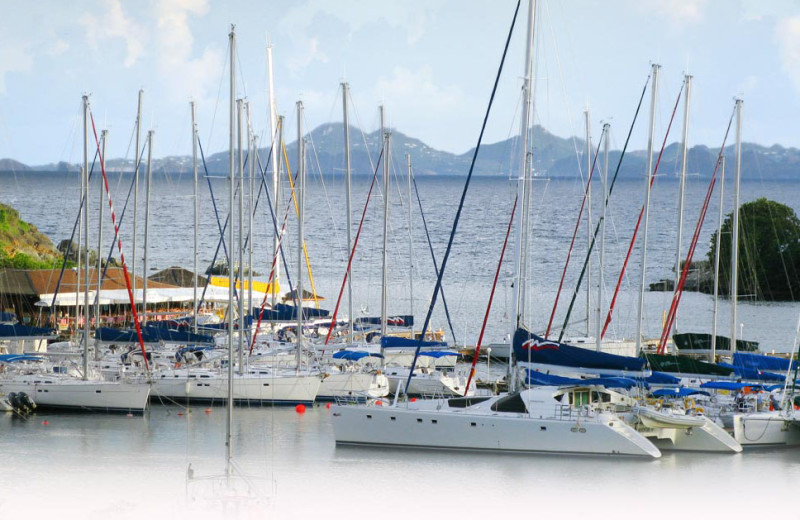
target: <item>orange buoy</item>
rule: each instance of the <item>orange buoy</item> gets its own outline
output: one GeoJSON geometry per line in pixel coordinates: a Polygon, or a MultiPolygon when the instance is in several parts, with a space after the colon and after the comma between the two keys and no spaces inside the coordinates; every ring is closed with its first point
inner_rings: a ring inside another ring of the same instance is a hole
{"type": "Polygon", "coordinates": [[[298,414],[304,414],[306,410],[306,406],[303,404],[297,404],[295,409],[298,414]]]}
{"type": "Polygon", "coordinates": [[[210,414],[212,412],[212,408],[207,408],[203,411],[207,414],[210,414]]]}
{"type": "Polygon", "coordinates": [[[375,402],[375,405],[378,406],[382,406],[383,404],[384,403],[380,400],[379,400],[375,402]]]}

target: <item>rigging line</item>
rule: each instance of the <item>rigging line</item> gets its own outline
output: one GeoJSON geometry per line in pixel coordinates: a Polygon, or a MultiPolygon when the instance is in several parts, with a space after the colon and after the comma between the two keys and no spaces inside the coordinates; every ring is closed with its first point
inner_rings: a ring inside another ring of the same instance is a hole
{"type": "MultiPolygon", "coordinates": [[[[145,367],[145,371],[149,375],[150,369],[145,346],[139,321],[126,263],[122,247],[121,237],[119,237],[119,227],[114,210],[108,180],[102,155],[100,155],[100,165],[112,221],[114,225],[117,236],[117,242],[125,280],[134,322],[145,367]]],[[[97,149],[97,153],[100,154],[100,142],[98,138],[93,115],[90,109],[89,113],[92,124],[92,128],[96,143],[97,149]]]]}
{"type": "MultiPolygon", "coordinates": [[[[295,213],[299,218],[299,208],[296,196],[295,185],[291,172],[287,150],[285,144],[282,143],[282,149],[286,163],[287,176],[290,184],[291,200],[294,203],[295,213]]],[[[306,241],[303,239],[303,251],[313,298],[315,303],[315,307],[319,310],[319,302],[310,262],[306,241]]],[[[302,304],[302,295],[298,295],[299,301],[302,304]]],[[[291,206],[291,203],[287,208],[287,217],[288,215],[288,210],[291,206]]],[[[299,142],[297,146],[301,146],[299,142]]],[[[299,164],[298,166],[298,173],[299,171],[299,164]]]]}
{"type": "Polygon", "coordinates": [[[591,182],[599,154],[603,139],[602,135],[598,142],[591,169],[588,174],[583,197],[571,240],[566,260],[562,272],[560,281],[550,317],[545,334],[545,339],[549,339],[550,332],[555,314],[557,309],[560,296],[570,261],[575,242],[582,218],[589,192],[591,189],[591,182]]]}
{"type": "MultiPolygon", "coordinates": [[[[607,193],[604,200],[604,206],[608,207],[610,198],[617,179],[625,155],[644,99],[651,76],[648,75],[645,83],[627,136],[613,177],[607,193]]],[[[596,224],[592,240],[589,247],[579,279],[571,300],[558,342],[560,342],[567,324],[571,310],[577,297],[581,282],[589,262],[590,255],[592,251],[604,217],[601,217],[596,224]]]]}
{"type": "MultiPolygon", "coordinates": [[[[645,208],[643,204],[640,210],[638,218],[631,239],[624,263],[623,263],[613,296],[601,335],[601,341],[604,336],[608,326],[611,320],[619,291],[637,236],[644,212],[645,208]]],[[[686,83],[682,84],[675,104],[672,113],[653,172],[650,178],[649,186],[652,187],[656,178],[659,167],[670,131],[675,117],[679,102],[683,92],[686,83]]]]}
{"type": "MultiPolygon", "coordinates": [[[[72,248],[73,240],[79,224],[80,218],[88,193],[85,193],[81,199],[78,214],[75,220],[69,242],[64,253],[64,257],[54,292],[53,299],[50,306],[52,310],[55,306],[56,298],[57,298],[63,278],[66,267],[67,259],[68,258],[72,248]]],[[[90,181],[94,170],[95,162],[100,152],[96,152],[89,173],[89,179],[90,181]]],[[[80,250],[76,253],[80,256],[80,250]]],[[[76,292],[79,290],[76,286],[76,292]]]]}
{"type": "MultiPolygon", "coordinates": [[[[332,331],[335,327],[339,308],[348,277],[351,272],[352,263],[357,247],[371,197],[373,189],[375,186],[379,167],[383,158],[383,151],[380,152],[377,163],[375,167],[364,207],[357,231],[354,239],[354,243],[349,255],[347,266],[337,299],[336,305],[332,314],[331,325],[325,339],[324,345],[328,345],[332,331]]],[[[350,328],[352,329],[355,321],[354,317],[350,315],[350,328]]]]}
{"type": "Polygon", "coordinates": [[[484,318],[478,340],[476,346],[471,368],[464,392],[464,396],[466,396],[475,373],[475,369],[479,355],[485,330],[487,325],[499,276],[502,269],[503,261],[517,206],[518,199],[518,195],[515,197],[505,237],[497,267],[484,318]]]}
{"type": "MultiPolygon", "coordinates": [[[[288,204],[284,215],[284,219],[281,232],[279,232],[277,225],[277,217],[272,204],[266,179],[266,170],[270,160],[267,160],[262,170],[259,155],[258,160],[259,171],[261,176],[261,182],[266,191],[266,197],[273,226],[273,231],[278,237],[277,249],[273,254],[273,258],[270,272],[268,278],[268,284],[275,284],[275,273],[278,267],[278,254],[280,254],[285,266],[289,265],[287,261],[285,252],[282,243],[286,224],[290,207],[288,204]]],[[[264,296],[259,309],[257,321],[250,344],[250,348],[249,353],[252,354],[263,318],[263,313],[266,306],[268,297],[274,292],[270,290],[265,292],[264,296]]],[[[290,295],[294,290],[288,268],[286,270],[287,283],[289,284],[290,295]]],[[[299,300],[300,304],[297,308],[295,312],[302,312],[302,300],[299,300]]],[[[300,335],[303,331],[298,331],[297,337],[299,342],[300,335]]],[[[275,142],[271,148],[274,148],[275,142]]]]}
{"type": "Polygon", "coordinates": [[[409,387],[420,352],[442,284],[443,277],[450,254],[470,183],[479,151],[491,111],[504,65],[520,6],[520,0],[518,0],[510,28],[507,37],[500,64],[497,72],[492,91],[483,121],[481,129],[473,155],[471,163],[449,238],[447,247],[443,258],[441,267],[437,275],[437,280],[425,320],[419,338],[407,380],[405,386],[405,390],[409,387]]]}
{"type": "MultiPolygon", "coordinates": [[[[672,328],[683,291],[689,269],[698,241],[699,237],[710,200],[716,181],[717,174],[722,160],[722,156],[736,110],[734,109],[728,124],[723,141],[701,211],[698,220],[681,274],[679,282],[675,289],[672,301],[667,318],[664,324],[657,351],[658,354],[663,354],[666,346],[666,340],[672,328]]],[[[735,348],[732,344],[731,349],[735,348]]]]}
{"type": "MultiPolygon", "coordinates": [[[[435,272],[439,273],[439,267],[436,258],[427,224],[427,220],[422,205],[416,181],[416,176],[412,173],[412,180],[422,220],[429,249],[434,266],[435,272]]],[[[452,323],[451,317],[444,293],[444,289],[442,287],[442,301],[449,327],[453,338],[453,342],[457,344],[457,340],[452,323]]]]}

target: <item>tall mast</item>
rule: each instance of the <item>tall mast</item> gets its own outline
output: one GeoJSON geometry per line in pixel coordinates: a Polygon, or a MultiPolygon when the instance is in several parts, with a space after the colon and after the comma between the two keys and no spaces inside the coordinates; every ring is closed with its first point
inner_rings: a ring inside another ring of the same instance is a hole
{"type": "Polygon", "coordinates": [[[384,144],[383,161],[383,195],[384,199],[383,218],[382,270],[381,311],[381,337],[387,335],[387,327],[388,311],[387,307],[388,301],[387,295],[388,291],[387,282],[387,253],[388,231],[389,205],[389,181],[390,167],[389,146],[390,132],[386,129],[385,120],[385,106],[380,106],[381,135],[384,144]]]}
{"type": "Polygon", "coordinates": [[[604,158],[602,182],[602,187],[601,222],[599,252],[598,260],[599,260],[597,292],[595,334],[596,346],[596,350],[600,352],[602,344],[602,330],[603,326],[602,317],[602,299],[604,280],[605,233],[606,229],[606,201],[609,197],[608,193],[609,141],[610,124],[604,123],[601,137],[604,147],[604,158]]]}
{"type": "MultiPolygon", "coordinates": [[[[276,213],[280,205],[279,198],[280,182],[279,155],[282,160],[282,141],[278,133],[277,109],[276,105],[273,78],[273,66],[272,45],[268,43],[267,48],[268,84],[268,109],[270,138],[272,142],[273,150],[271,156],[272,175],[274,206],[276,213]]],[[[273,243],[273,258],[277,259],[272,282],[272,305],[274,306],[277,302],[277,287],[280,271],[279,242],[279,234],[275,231],[273,243]]],[[[274,261],[271,258],[268,266],[274,261]]]]}
{"type": "Polygon", "coordinates": [[[251,315],[253,307],[253,245],[254,241],[253,224],[254,188],[258,149],[256,143],[256,138],[252,130],[251,117],[251,104],[248,102],[246,106],[247,124],[247,132],[250,158],[248,171],[249,181],[248,206],[248,260],[247,264],[248,268],[248,286],[247,315],[251,315]]]}
{"type": "MultiPolygon", "coordinates": [[[[100,303],[102,284],[102,278],[101,274],[102,268],[102,255],[103,247],[102,234],[104,207],[104,183],[101,175],[99,185],[99,201],[98,240],[96,269],[97,281],[97,291],[95,309],[95,328],[100,327],[101,303],[100,303]]],[[[102,130],[101,135],[101,159],[104,168],[105,164],[108,130],[102,130]]],[[[100,349],[95,347],[95,360],[100,360],[100,349]]],[[[88,185],[88,177],[87,179],[87,187],[88,185]]]]}
{"type": "Polygon", "coordinates": [[[147,139],[148,147],[147,172],[145,202],[145,218],[144,241],[143,272],[143,295],[142,299],[143,303],[142,315],[143,317],[142,321],[147,324],[147,312],[148,264],[148,237],[149,231],[150,209],[151,182],[152,176],[152,142],[154,130],[149,130],[147,139]]]}
{"type": "MultiPolygon", "coordinates": [[[[83,346],[83,380],[88,380],[89,359],[88,361],[89,337],[89,274],[88,241],[89,236],[88,231],[89,227],[88,208],[88,118],[89,107],[88,95],[83,95],[83,129],[84,133],[83,168],[83,174],[81,179],[82,193],[82,200],[85,201],[82,213],[83,223],[83,232],[87,247],[85,248],[86,254],[84,265],[84,323],[83,346]]],[[[79,259],[81,254],[81,248],[79,245],[79,259]]],[[[80,288],[76,286],[76,294],[80,288]]]]}
{"type": "MultiPolygon", "coordinates": [[[[232,469],[232,429],[234,394],[233,341],[234,318],[233,311],[234,278],[231,251],[229,255],[228,276],[229,287],[228,314],[228,393],[226,431],[226,454],[227,458],[226,475],[230,478],[232,469]]],[[[231,219],[234,213],[235,155],[234,156],[235,137],[235,26],[231,24],[231,31],[229,35],[230,64],[229,95],[229,158],[228,170],[229,192],[229,209],[228,213],[231,219]]],[[[234,235],[232,221],[228,228],[228,243],[232,248],[234,235]]]]}
{"type": "MultiPolygon", "coordinates": [[[[275,171],[273,180],[279,179],[283,173],[285,156],[283,146],[284,140],[283,136],[285,121],[285,116],[278,116],[277,137],[274,150],[273,157],[278,154],[277,170],[275,171]]],[[[274,277],[272,287],[272,292],[273,308],[277,301],[278,295],[278,287],[279,281],[278,276],[280,270],[282,256],[280,253],[281,246],[278,240],[275,247],[273,259],[270,259],[270,265],[274,260],[275,264],[274,277]]],[[[282,196],[280,183],[278,180],[276,185],[277,189],[274,193],[274,204],[276,217],[277,219],[277,208],[282,207],[282,196]]],[[[281,237],[277,234],[282,231],[277,231],[275,237],[281,237]]],[[[288,268],[285,264],[283,268],[288,268]]]]}
{"type": "MultiPolygon", "coordinates": [[[[688,141],[689,125],[690,103],[692,80],[692,76],[687,74],[685,77],[685,96],[682,146],[682,159],[680,177],[678,208],[678,229],[676,249],[675,277],[675,287],[678,286],[681,275],[682,245],[682,234],[685,186],[687,170],[688,156],[688,141]]],[[[673,323],[673,333],[677,328],[677,311],[673,323]]]]}
{"type": "Polygon", "coordinates": [[[198,304],[198,285],[197,281],[198,271],[198,238],[199,216],[198,185],[197,137],[196,110],[196,105],[193,100],[190,104],[191,108],[192,130],[192,149],[193,171],[193,183],[194,215],[193,229],[194,233],[193,250],[193,332],[197,334],[198,304]]]}
{"type": "Polygon", "coordinates": [[[238,189],[239,195],[238,202],[238,240],[237,244],[238,278],[240,281],[240,289],[238,293],[238,305],[239,331],[237,342],[238,358],[238,370],[240,375],[243,374],[244,330],[244,305],[245,293],[244,288],[243,235],[244,189],[244,165],[243,134],[243,100],[239,98],[236,102],[237,106],[237,125],[238,165],[238,189]]]}
{"type": "Polygon", "coordinates": [[[730,290],[731,298],[731,335],[730,350],[732,356],[736,351],[737,346],[738,304],[738,268],[739,246],[739,221],[740,199],[741,157],[741,129],[742,111],[743,99],[736,99],[736,144],[734,198],[734,204],[732,225],[731,268],[731,286],[730,290]]]}
{"type": "Polygon", "coordinates": [[[142,108],[143,88],[138,91],[138,98],[136,124],[136,134],[135,143],[136,143],[134,171],[134,191],[133,214],[132,256],[131,269],[132,273],[131,280],[131,286],[134,300],[134,307],[136,304],[136,273],[137,245],[137,233],[138,221],[137,217],[138,209],[138,196],[141,144],[141,118],[142,108]]]}
{"type": "MultiPolygon", "coordinates": [[[[344,140],[345,165],[346,209],[347,245],[348,256],[352,248],[352,221],[351,206],[352,202],[351,198],[351,165],[350,144],[348,108],[349,86],[347,82],[342,82],[343,108],[344,140]]],[[[348,329],[348,341],[351,345],[354,341],[354,322],[355,318],[353,310],[352,284],[351,269],[348,263],[347,279],[348,299],[348,315],[350,323],[348,329]]]]}
{"type": "MultiPolygon", "coordinates": [[[[413,270],[414,266],[413,235],[413,230],[412,207],[411,203],[412,199],[412,179],[411,158],[411,154],[406,154],[408,177],[408,222],[409,244],[409,299],[410,305],[409,310],[413,320],[414,312],[414,288],[413,281],[414,277],[413,270]]],[[[413,338],[413,326],[412,328],[412,340],[413,338]]]]}
{"type": "Polygon", "coordinates": [[[520,203],[520,216],[517,220],[516,260],[516,278],[514,290],[514,299],[515,317],[513,334],[516,329],[523,325],[525,321],[527,284],[526,262],[528,233],[527,213],[529,208],[527,202],[532,179],[531,156],[529,152],[529,126],[532,98],[531,91],[532,73],[533,46],[536,0],[529,0],[529,4],[523,84],[522,89],[523,102],[520,133],[520,150],[521,154],[520,163],[520,172],[517,185],[517,196],[520,203]]]}
{"type": "Polygon", "coordinates": [[[297,191],[298,205],[298,276],[296,285],[297,297],[296,305],[297,321],[297,368],[299,369],[301,361],[301,355],[303,332],[303,270],[304,216],[305,182],[305,144],[303,140],[303,130],[302,126],[303,112],[303,105],[302,101],[298,101],[296,105],[297,109],[297,126],[298,136],[297,140],[298,156],[298,175],[297,191]]]}
{"type": "Polygon", "coordinates": [[[715,245],[714,285],[713,314],[711,345],[711,355],[709,361],[713,363],[716,359],[716,347],[718,312],[719,281],[720,267],[720,257],[722,230],[723,216],[724,189],[726,158],[722,155],[720,165],[719,199],[718,220],[717,237],[715,245]]]}
{"type": "MultiPolygon", "coordinates": [[[[592,188],[590,183],[592,164],[592,150],[590,126],[590,112],[588,108],[585,111],[586,160],[587,168],[586,204],[587,208],[587,252],[591,246],[593,237],[592,208],[592,188]]],[[[586,274],[586,335],[590,336],[591,291],[591,285],[592,263],[590,257],[586,274]]]]}
{"type": "Polygon", "coordinates": [[[658,74],[661,66],[657,64],[652,64],[652,79],[651,104],[649,132],[647,155],[646,188],[642,250],[640,291],[637,314],[636,345],[636,355],[638,356],[641,351],[645,284],[646,278],[647,242],[648,232],[649,210],[651,191],[651,180],[653,173],[653,143],[655,127],[655,120],[656,104],[658,88],[658,74]]]}

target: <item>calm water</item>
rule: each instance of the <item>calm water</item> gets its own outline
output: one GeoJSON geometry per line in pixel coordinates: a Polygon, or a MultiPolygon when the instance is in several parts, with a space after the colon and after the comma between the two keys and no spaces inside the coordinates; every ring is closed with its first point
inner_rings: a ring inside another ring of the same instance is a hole
{"type": "MultiPolygon", "coordinates": [[[[255,478],[268,503],[247,518],[403,518],[438,515],[466,518],[551,514],[556,517],[669,518],[679,515],[740,518],[771,512],[798,515],[791,499],[800,482],[800,450],[758,451],[735,455],[666,454],[658,461],[555,456],[523,456],[348,448],[335,448],[328,409],[319,406],[300,416],[292,409],[236,409],[234,447],[238,464],[255,478]]],[[[222,472],[224,460],[224,411],[156,406],[144,417],[40,414],[27,422],[0,416],[0,518],[197,518],[220,516],[215,512],[186,505],[185,472],[190,462],[198,476],[222,472]]],[[[476,340],[501,246],[515,187],[505,179],[475,179],[445,278],[445,291],[459,342],[476,340]]],[[[537,330],[546,325],[580,201],[580,184],[569,181],[536,181],[529,323],[537,330]]],[[[345,267],[343,180],[327,178],[309,183],[306,234],[316,285],[332,310],[345,267]]],[[[0,175],[0,201],[16,206],[24,217],[55,241],[69,236],[76,211],[78,192],[77,175],[0,175]]],[[[150,264],[155,271],[176,264],[191,268],[192,181],[186,173],[155,178],[151,207],[150,264]]],[[[659,180],[654,187],[648,255],[647,282],[670,276],[674,260],[677,182],[659,180]]],[[[356,309],[376,316],[379,312],[381,200],[371,202],[354,268],[356,309]]],[[[643,182],[619,182],[610,210],[604,300],[606,306],[644,193],[643,182]]],[[[408,228],[403,180],[391,191],[390,313],[410,312],[408,228]]],[[[798,304],[742,304],[738,308],[745,338],[760,341],[765,349],[790,350],[798,311],[798,304]]],[[[442,256],[462,186],[460,178],[423,178],[418,181],[437,256],[442,256]]],[[[414,312],[421,320],[435,280],[418,212],[414,214],[414,312]]],[[[631,337],[635,328],[635,303],[640,272],[640,253],[635,251],[611,332],[614,337],[631,337]]],[[[487,333],[487,341],[500,341],[509,330],[511,262],[506,262],[487,333]]],[[[678,320],[680,330],[711,330],[711,299],[705,295],[685,294],[678,320]]],[[[742,186],[743,202],[765,196],[799,209],[800,184],[759,182],[742,186]]],[[[207,187],[201,184],[201,266],[210,262],[218,239],[207,187]]],[[[646,294],[646,334],[657,335],[671,295],[663,293],[646,294]]],[[[264,273],[271,225],[261,204],[258,211],[255,238],[257,270],[264,273]]],[[[705,189],[704,183],[692,178],[687,196],[687,228],[694,226],[705,189]]],[[[111,179],[117,214],[121,212],[130,177],[111,179]]],[[[355,181],[353,218],[360,217],[369,179],[355,181]]],[[[697,254],[704,254],[718,211],[715,197],[697,254]]],[[[719,321],[720,330],[730,330],[730,308],[722,302],[719,321]]],[[[130,208],[123,224],[123,244],[130,259],[130,208]]],[[[228,206],[224,182],[213,181],[219,206],[228,206]]],[[[290,263],[297,258],[291,221],[286,243],[290,263]]],[[[566,286],[575,282],[582,253],[575,253],[566,286]]],[[[580,293],[575,320],[585,315],[585,293],[580,293]]],[[[435,327],[447,327],[442,311],[436,311],[435,327]]],[[[586,323],[575,323],[569,332],[582,333],[586,323]]],[[[692,237],[684,234],[684,252],[692,237]]],[[[95,187],[91,207],[98,207],[95,187]]]]}

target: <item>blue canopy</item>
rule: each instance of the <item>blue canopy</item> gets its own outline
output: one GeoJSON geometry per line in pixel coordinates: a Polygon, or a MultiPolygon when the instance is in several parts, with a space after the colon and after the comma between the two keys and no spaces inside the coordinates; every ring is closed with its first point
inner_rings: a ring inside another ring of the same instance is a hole
{"type": "MultiPolygon", "coordinates": [[[[395,315],[387,317],[387,325],[401,327],[411,327],[414,323],[414,319],[413,315],[395,315]]],[[[354,320],[354,325],[381,325],[381,317],[359,317],[354,320]]]]}
{"type": "Polygon", "coordinates": [[[44,358],[35,355],[25,354],[5,354],[0,356],[0,362],[7,363],[21,362],[30,361],[43,361],[44,358]]]}
{"type": "Polygon", "coordinates": [[[680,384],[680,378],[671,375],[666,373],[662,372],[653,371],[651,376],[647,377],[646,380],[648,383],[658,385],[676,385],[680,384]]]}
{"type": "Polygon", "coordinates": [[[588,369],[636,371],[644,371],[646,361],[640,358],[610,354],[582,348],[547,340],[523,328],[518,328],[514,335],[513,348],[518,362],[530,361],[530,362],[588,369]]]}
{"type": "Polygon", "coordinates": [[[416,348],[417,346],[421,346],[421,348],[440,348],[448,346],[445,342],[423,341],[395,336],[381,336],[381,348],[416,348]]]}
{"type": "Polygon", "coordinates": [[[569,378],[535,371],[531,370],[527,370],[527,384],[534,386],[569,386],[592,385],[598,385],[610,388],[624,388],[628,389],[637,386],[637,381],[631,378],[619,377],[608,377],[584,379],[569,378]]]}
{"type": "Polygon", "coordinates": [[[365,357],[375,357],[380,358],[385,357],[378,353],[372,353],[361,351],[354,351],[342,350],[334,353],[332,356],[335,359],[339,359],[351,361],[356,361],[361,359],[365,357]]]}
{"type": "Polygon", "coordinates": [[[722,363],[717,364],[721,366],[732,369],[736,376],[752,381],[773,382],[780,382],[785,380],[785,376],[783,375],[756,369],[722,363]]]}
{"type": "Polygon", "coordinates": [[[700,385],[701,388],[736,391],[748,387],[754,389],[762,389],[764,385],[740,382],[728,381],[710,381],[700,385]]]}
{"type": "Polygon", "coordinates": [[[659,389],[652,392],[651,395],[655,397],[685,397],[695,395],[710,395],[709,393],[701,390],[684,387],[678,388],[669,388],[659,389]]]}
{"type": "MultiPolygon", "coordinates": [[[[261,313],[262,320],[273,321],[291,321],[297,319],[297,310],[296,306],[284,304],[277,304],[271,309],[264,309],[261,313]]],[[[304,319],[324,318],[329,316],[330,312],[324,309],[319,309],[307,307],[303,307],[302,312],[304,319]]],[[[257,319],[259,309],[254,309],[254,315],[257,319]]]]}
{"type": "Polygon", "coordinates": [[[427,356],[432,357],[438,359],[443,357],[450,356],[461,357],[462,355],[460,353],[451,351],[423,351],[425,352],[420,352],[420,356],[427,356]]]}
{"type": "MultiPolygon", "coordinates": [[[[183,330],[174,330],[163,327],[146,325],[148,326],[141,327],[142,340],[146,343],[157,343],[162,341],[172,343],[209,344],[213,345],[214,341],[213,337],[200,334],[195,334],[189,331],[183,330]]],[[[138,343],[138,335],[135,329],[115,329],[104,327],[95,330],[95,338],[100,341],[111,343],[138,343]]]]}

